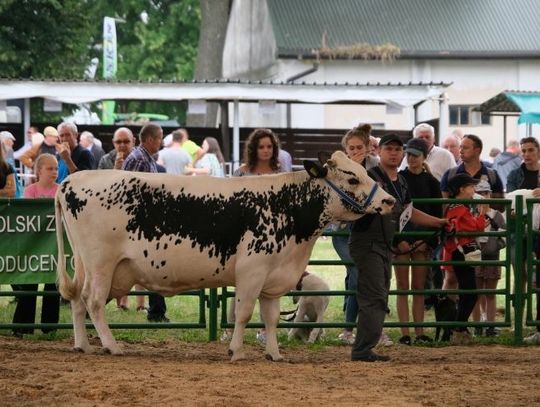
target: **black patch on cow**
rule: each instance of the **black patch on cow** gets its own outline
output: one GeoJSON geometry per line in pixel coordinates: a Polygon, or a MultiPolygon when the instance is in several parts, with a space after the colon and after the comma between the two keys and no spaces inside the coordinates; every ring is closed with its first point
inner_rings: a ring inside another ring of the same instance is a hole
{"type": "MultiPolygon", "coordinates": [[[[258,192],[246,188],[235,192],[227,198],[222,194],[210,193],[200,196],[194,195],[183,188],[172,190],[150,185],[139,178],[125,178],[97,192],[87,189],[87,193],[92,192],[102,206],[108,210],[112,208],[125,212],[127,219],[125,230],[130,233],[128,237],[131,241],[143,240],[156,243],[156,250],[160,248],[159,242],[164,238],[178,245],[186,240],[191,243],[191,247],[201,252],[207,251],[208,255],[219,260],[222,268],[215,269],[214,276],[220,272],[230,258],[236,254],[238,245],[247,239],[249,243],[247,256],[254,253],[270,254],[279,253],[291,238],[299,245],[317,235],[331,218],[325,210],[330,196],[328,186],[310,179],[269,186],[268,191],[258,192]]],[[[85,207],[86,201],[79,198],[66,182],[62,187],[69,195],[68,207],[75,216],[85,207]]],[[[146,248],[142,253],[151,263],[152,268],[159,270],[162,259],[153,257],[146,248]]],[[[169,247],[163,244],[161,250],[169,247]]]]}
{"type": "MultiPolygon", "coordinates": [[[[128,216],[126,230],[134,234],[137,240],[158,241],[155,248],[159,250],[159,240],[167,236],[175,236],[175,244],[179,244],[186,239],[190,241],[193,248],[198,248],[200,252],[208,249],[210,257],[217,257],[223,267],[231,256],[236,255],[237,247],[248,231],[254,236],[248,247],[249,253],[262,253],[266,254],[279,253],[291,237],[298,244],[308,240],[320,232],[329,219],[324,210],[328,200],[328,189],[308,179],[300,183],[285,184],[280,187],[273,187],[267,192],[257,192],[246,189],[235,192],[231,197],[227,198],[220,194],[194,195],[183,189],[174,192],[161,188],[155,188],[137,178],[131,178],[111,185],[105,193],[107,201],[100,204],[108,209],[112,206],[123,209],[128,216]]],[[[146,250],[144,256],[149,257],[146,250]]]]}
{"type": "Polygon", "coordinates": [[[67,208],[72,214],[75,219],[77,219],[77,214],[83,210],[87,203],[87,199],[79,199],[77,195],[71,186],[67,187],[67,183],[64,184],[63,192],[65,197],[67,208]]]}

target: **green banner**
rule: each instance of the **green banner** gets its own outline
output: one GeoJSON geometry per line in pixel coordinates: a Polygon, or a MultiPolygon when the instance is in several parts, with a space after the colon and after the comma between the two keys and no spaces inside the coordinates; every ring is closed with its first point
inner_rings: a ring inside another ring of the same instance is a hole
{"type": "MultiPolygon", "coordinates": [[[[54,199],[0,199],[0,284],[51,283],[56,282],[57,250],[54,205],[54,199]]],[[[71,250],[64,232],[65,254],[68,271],[72,272],[73,268],[71,250]]]]}

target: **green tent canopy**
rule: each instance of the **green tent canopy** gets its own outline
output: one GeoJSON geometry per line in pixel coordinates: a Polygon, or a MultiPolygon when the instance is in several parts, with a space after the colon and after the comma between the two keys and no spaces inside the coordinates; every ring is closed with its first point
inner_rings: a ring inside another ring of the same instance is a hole
{"type": "Polygon", "coordinates": [[[517,124],[534,123],[540,123],[540,92],[520,93],[509,92],[506,95],[511,101],[519,107],[521,114],[517,124]]]}
{"type": "Polygon", "coordinates": [[[540,91],[504,91],[495,96],[483,103],[475,110],[479,110],[484,114],[495,114],[508,115],[519,114],[518,124],[527,124],[540,123],[540,91]]]}

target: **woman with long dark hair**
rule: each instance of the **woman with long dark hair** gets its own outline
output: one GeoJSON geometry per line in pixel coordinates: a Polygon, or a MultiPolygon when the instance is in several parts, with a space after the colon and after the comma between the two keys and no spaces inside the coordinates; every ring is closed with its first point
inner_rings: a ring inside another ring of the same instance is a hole
{"type": "Polygon", "coordinates": [[[271,129],[255,129],[249,136],[245,143],[244,154],[244,164],[234,172],[234,176],[256,175],[271,174],[281,172],[278,158],[279,152],[279,141],[271,129]]]}

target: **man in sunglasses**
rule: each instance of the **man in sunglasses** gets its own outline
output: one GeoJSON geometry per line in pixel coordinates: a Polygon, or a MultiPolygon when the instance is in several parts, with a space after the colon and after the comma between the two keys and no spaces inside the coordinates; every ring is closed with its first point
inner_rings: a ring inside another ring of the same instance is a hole
{"type": "Polygon", "coordinates": [[[98,169],[122,169],[125,158],[130,154],[134,147],[134,137],[132,131],[125,127],[120,127],[115,132],[113,136],[113,143],[114,149],[110,152],[104,155],[100,160],[98,165],[98,169]]]}

